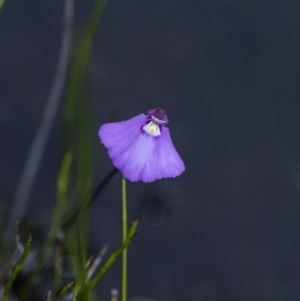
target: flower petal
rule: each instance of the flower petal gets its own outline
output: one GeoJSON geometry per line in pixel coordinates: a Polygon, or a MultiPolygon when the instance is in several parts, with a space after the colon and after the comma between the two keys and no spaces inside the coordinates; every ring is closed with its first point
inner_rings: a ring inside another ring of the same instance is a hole
{"type": "Polygon", "coordinates": [[[108,153],[113,162],[114,166],[119,169],[125,178],[133,182],[138,181],[151,182],[163,178],[175,177],[181,174],[185,169],[184,163],[177,152],[172,142],[168,128],[163,125],[160,128],[160,135],[157,136],[151,135],[143,129],[149,120],[147,115],[141,114],[126,121],[111,123],[102,125],[99,131],[99,136],[104,146],[108,149],[108,153]]]}
{"type": "Polygon", "coordinates": [[[101,141],[108,150],[109,155],[112,160],[118,157],[129,148],[132,143],[142,132],[141,128],[146,121],[147,115],[141,114],[137,116],[125,121],[110,123],[105,124],[100,127],[98,134],[101,141]]]}
{"type": "Polygon", "coordinates": [[[113,161],[114,165],[121,171],[124,177],[133,182],[137,181],[141,181],[147,182],[147,173],[145,169],[148,163],[153,157],[154,150],[156,145],[156,139],[153,137],[145,133],[143,133],[136,137],[136,138],[132,143],[128,149],[113,161]]]}
{"type": "Polygon", "coordinates": [[[152,160],[149,161],[145,167],[144,174],[144,181],[153,181],[156,179],[175,177],[179,176],[185,169],[184,163],[179,155],[176,150],[171,139],[170,133],[168,128],[163,126],[161,129],[161,136],[156,139],[156,144],[154,152],[152,155],[152,160]]]}
{"type": "Polygon", "coordinates": [[[179,176],[185,169],[184,163],[177,152],[172,142],[168,128],[162,127],[162,134],[158,137],[154,137],[145,133],[139,135],[133,140],[131,145],[127,148],[128,149],[113,161],[114,165],[121,171],[124,177],[133,182],[137,181],[152,182],[159,179],[179,176]]]}

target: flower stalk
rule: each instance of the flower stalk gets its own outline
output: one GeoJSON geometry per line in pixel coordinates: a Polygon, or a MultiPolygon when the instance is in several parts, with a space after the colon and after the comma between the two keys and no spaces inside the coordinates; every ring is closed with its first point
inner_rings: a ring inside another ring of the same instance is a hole
{"type": "MultiPolygon", "coordinates": [[[[123,244],[126,241],[127,237],[127,198],[126,185],[126,181],[124,177],[122,177],[122,240],[123,244]]],[[[127,247],[123,250],[122,257],[122,301],[127,301],[127,247]]]]}

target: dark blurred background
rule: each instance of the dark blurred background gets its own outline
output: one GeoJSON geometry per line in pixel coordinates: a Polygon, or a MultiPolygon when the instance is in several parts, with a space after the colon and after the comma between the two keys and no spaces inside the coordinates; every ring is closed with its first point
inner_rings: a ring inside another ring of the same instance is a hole
{"type": "MultiPolygon", "coordinates": [[[[198,0],[130,1],[110,0],[107,4],[95,41],[89,72],[92,94],[95,100],[98,124],[95,128],[95,140],[98,126],[105,122],[129,118],[156,106],[162,106],[167,110],[170,121],[169,125],[174,143],[186,164],[186,172],[179,178],[159,181],[151,184],[128,183],[128,192],[130,217],[141,216],[142,220],[138,235],[129,248],[129,297],[143,296],[158,301],[204,300],[209,301],[259,301],[300,300],[300,140],[299,101],[300,93],[300,2],[294,0],[278,1],[198,0]]],[[[1,209],[4,213],[9,211],[30,147],[39,124],[54,74],[60,45],[63,5],[62,0],[42,1],[7,1],[0,13],[0,132],[1,137],[0,160],[0,187],[1,209]]],[[[59,113],[44,155],[26,214],[29,218],[36,219],[54,207],[56,179],[60,162],[60,117],[59,113]]],[[[120,242],[120,177],[116,177],[107,188],[104,194],[93,207],[91,237],[91,250],[97,251],[107,242],[112,249],[120,242]]],[[[79,34],[86,23],[93,1],[75,1],[75,34],[79,34]]],[[[119,287],[120,269],[118,264],[106,276],[98,287],[105,301],[111,287],[119,287]]],[[[96,181],[102,178],[111,167],[111,163],[102,145],[96,140],[99,155],[96,181]]]]}

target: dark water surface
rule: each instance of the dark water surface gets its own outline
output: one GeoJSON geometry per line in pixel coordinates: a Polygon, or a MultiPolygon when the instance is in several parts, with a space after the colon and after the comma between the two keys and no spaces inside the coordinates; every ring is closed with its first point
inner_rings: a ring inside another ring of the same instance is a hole
{"type": "MultiPolygon", "coordinates": [[[[157,106],[167,108],[170,121],[169,125],[175,145],[185,162],[187,170],[182,177],[149,184],[129,183],[128,187],[130,216],[143,216],[143,222],[129,252],[129,296],[144,296],[159,301],[203,300],[208,301],[265,301],[298,300],[300,296],[300,123],[299,115],[300,81],[300,1],[229,1],[196,1],[192,0],[158,1],[128,1],[110,0],[108,4],[94,45],[90,72],[92,92],[96,101],[99,124],[110,121],[116,110],[123,120],[157,106]]],[[[0,127],[1,141],[0,172],[1,206],[4,211],[9,209],[32,141],[41,117],[54,72],[60,44],[62,1],[8,1],[0,14],[0,127]]],[[[92,216],[92,248],[95,252],[105,243],[116,246],[120,238],[120,178],[112,182],[100,201],[95,204],[92,216]]],[[[45,153],[27,215],[36,218],[52,209],[55,196],[55,180],[58,170],[60,117],[58,117],[45,153]]],[[[92,1],[76,2],[76,33],[82,28],[92,4],[92,1]]],[[[116,266],[104,279],[99,289],[106,297],[111,287],[119,287],[119,270],[116,266]]],[[[112,165],[99,142],[99,180],[112,165]]]]}

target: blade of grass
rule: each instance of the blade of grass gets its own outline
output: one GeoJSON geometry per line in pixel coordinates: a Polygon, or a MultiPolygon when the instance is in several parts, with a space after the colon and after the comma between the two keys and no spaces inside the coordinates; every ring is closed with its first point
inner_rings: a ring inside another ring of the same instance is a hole
{"type": "Polygon", "coordinates": [[[55,210],[53,217],[50,231],[46,241],[46,245],[51,245],[57,237],[57,233],[63,224],[65,215],[66,215],[67,203],[68,196],[70,184],[70,175],[72,159],[72,153],[70,150],[65,153],[61,166],[57,182],[57,200],[55,210]]]}
{"type": "Polygon", "coordinates": [[[57,291],[55,293],[49,292],[48,296],[47,301],[51,301],[54,300],[59,297],[63,295],[73,288],[75,284],[75,281],[71,281],[69,282],[57,291]]]}
{"type": "Polygon", "coordinates": [[[61,229],[62,232],[63,225],[65,221],[65,217],[69,210],[67,202],[68,197],[70,188],[70,176],[72,159],[72,155],[71,151],[68,151],[63,158],[58,177],[57,182],[57,191],[56,204],[50,229],[46,239],[39,253],[38,266],[32,276],[32,279],[39,278],[38,274],[40,273],[43,268],[45,263],[48,259],[54,245],[58,237],[58,233],[61,229]]]}
{"type": "Polygon", "coordinates": [[[91,52],[95,35],[105,7],[106,1],[104,0],[96,0],[95,4],[90,17],[83,33],[73,56],[70,71],[70,75],[68,83],[67,95],[64,118],[63,122],[64,136],[64,140],[66,148],[70,145],[72,145],[72,128],[74,124],[75,110],[75,105],[78,100],[78,96],[83,89],[83,84],[86,78],[90,59],[91,52]]]}
{"type": "Polygon", "coordinates": [[[29,237],[26,243],[22,254],[20,258],[17,262],[9,278],[4,290],[4,294],[3,301],[8,301],[10,291],[13,284],[17,276],[22,269],[25,263],[27,257],[31,249],[32,241],[32,236],[33,235],[29,234],[29,237]]]}
{"type": "MultiPolygon", "coordinates": [[[[87,79],[89,63],[93,44],[98,26],[102,16],[106,2],[102,0],[96,0],[85,28],[80,38],[71,62],[69,82],[68,83],[65,107],[63,123],[63,148],[65,153],[67,149],[72,149],[75,157],[73,166],[74,182],[74,191],[76,195],[75,205],[79,208],[85,208],[88,202],[93,175],[93,140],[92,114],[93,110],[90,98],[87,94],[88,81],[87,79]]],[[[67,241],[69,252],[76,257],[76,263],[74,266],[75,274],[79,277],[87,259],[88,239],[88,216],[80,211],[76,221],[75,227],[68,233],[67,241]]]]}
{"type": "Polygon", "coordinates": [[[95,286],[103,276],[121,255],[128,246],[131,240],[132,240],[136,233],[137,227],[140,221],[136,220],[134,220],[129,230],[126,238],[121,245],[121,246],[118,247],[116,251],[111,254],[104,264],[91,280],[87,283],[85,290],[85,293],[89,293],[95,286]]]}
{"type": "MultiPolygon", "coordinates": [[[[79,121],[77,125],[77,144],[76,148],[77,154],[76,167],[76,194],[78,198],[78,203],[84,206],[87,204],[90,193],[94,170],[93,141],[96,140],[92,138],[93,129],[92,131],[92,108],[90,99],[85,95],[87,102],[79,101],[78,106],[78,111],[80,113],[77,119],[79,121]]],[[[88,229],[89,219],[88,215],[83,213],[79,216],[78,227],[78,237],[79,257],[81,260],[80,266],[83,266],[87,259],[88,233],[89,233],[88,229]]]]}
{"type": "Polygon", "coordinates": [[[2,8],[5,2],[5,0],[0,0],[0,10],[2,8]]]}
{"type": "MultiPolygon", "coordinates": [[[[55,242],[59,236],[59,231],[62,231],[62,226],[63,222],[68,210],[68,199],[70,188],[70,184],[71,180],[70,178],[72,159],[72,153],[70,149],[65,155],[62,162],[57,182],[57,194],[55,210],[53,216],[51,227],[45,243],[41,253],[42,259],[42,266],[48,258],[51,250],[55,244],[56,246],[56,250],[55,255],[57,259],[61,256],[62,244],[57,245],[55,242]]],[[[61,279],[61,273],[58,272],[58,269],[54,269],[54,282],[59,286],[61,279]]]]}
{"type": "MultiPolygon", "coordinates": [[[[92,262],[91,257],[85,264],[84,268],[82,269],[81,274],[77,277],[78,279],[76,282],[76,283],[73,290],[73,297],[76,298],[80,292],[80,291],[85,284],[88,278],[88,276],[89,270],[92,264],[92,262]]],[[[87,298],[90,297],[86,295],[85,297],[87,298]]]]}

